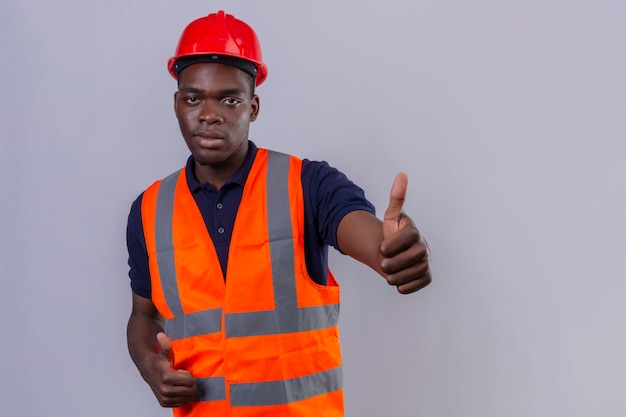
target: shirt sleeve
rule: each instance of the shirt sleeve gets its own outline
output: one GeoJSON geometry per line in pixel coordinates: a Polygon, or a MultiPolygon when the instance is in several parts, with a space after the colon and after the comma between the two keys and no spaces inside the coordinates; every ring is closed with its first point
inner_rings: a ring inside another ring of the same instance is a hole
{"type": "Polygon", "coordinates": [[[128,252],[129,256],[128,259],[130,283],[132,291],[136,294],[145,298],[151,298],[151,283],[149,269],[149,264],[142,221],[141,209],[143,193],[132,203],[128,219],[126,235],[128,252]]]}
{"type": "Polygon", "coordinates": [[[355,184],[344,174],[324,161],[312,161],[304,159],[302,177],[305,196],[305,207],[312,215],[304,214],[307,219],[308,227],[315,227],[322,243],[331,246],[340,251],[337,240],[337,232],[338,226],[344,216],[353,211],[362,210],[375,214],[375,206],[366,198],[364,190],[355,184]]]}

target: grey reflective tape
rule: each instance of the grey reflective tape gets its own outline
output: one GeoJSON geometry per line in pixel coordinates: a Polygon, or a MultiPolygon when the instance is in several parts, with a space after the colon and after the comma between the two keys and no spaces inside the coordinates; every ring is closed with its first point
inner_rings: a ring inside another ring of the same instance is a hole
{"type": "Polygon", "coordinates": [[[178,316],[165,321],[165,333],[171,338],[175,340],[190,337],[219,332],[221,331],[222,308],[205,310],[178,316]]]}
{"type": "Polygon", "coordinates": [[[266,194],[269,238],[276,316],[278,331],[284,333],[292,331],[297,328],[297,300],[294,261],[294,245],[290,207],[289,184],[290,155],[269,151],[268,156],[267,181],[267,189],[266,194]]]}
{"type": "Polygon", "coordinates": [[[340,308],[340,304],[328,304],[330,305],[325,305],[310,307],[305,307],[297,309],[298,323],[298,328],[293,331],[303,331],[318,330],[333,327],[338,325],[338,321],[340,308]]]}
{"type": "Polygon", "coordinates": [[[254,383],[245,383],[231,384],[230,389],[230,400],[232,406],[258,406],[286,404],[307,399],[316,396],[336,391],[343,388],[343,383],[342,368],[338,367],[330,370],[292,379],[285,380],[254,383]]]}
{"type": "Polygon", "coordinates": [[[196,378],[197,393],[194,397],[193,401],[197,402],[214,401],[226,400],[225,377],[210,377],[208,378],[196,378]]]}
{"type": "Polygon", "coordinates": [[[281,322],[277,311],[265,311],[227,314],[225,318],[226,338],[237,337],[255,336],[318,330],[336,326],[338,323],[339,311],[339,304],[331,304],[312,307],[298,308],[293,312],[294,318],[290,321],[284,320],[279,330],[278,322],[281,322]]]}
{"type": "Polygon", "coordinates": [[[172,222],[176,187],[181,170],[180,170],[163,179],[158,190],[156,212],[155,237],[157,253],[157,262],[163,291],[167,304],[175,317],[165,322],[165,333],[174,340],[205,334],[215,333],[221,331],[221,325],[222,309],[205,310],[184,315],[178,289],[174,256],[172,222]]]}
{"type": "Polygon", "coordinates": [[[157,263],[164,295],[167,303],[174,316],[181,316],[183,312],[178,290],[174,257],[172,225],[175,189],[180,172],[180,170],[162,180],[158,191],[156,208],[155,233],[155,240],[157,255],[157,263]]]}
{"type": "Polygon", "coordinates": [[[225,315],[225,332],[227,338],[236,337],[255,336],[279,333],[277,324],[276,311],[266,311],[239,313],[230,313],[225,315]]]}

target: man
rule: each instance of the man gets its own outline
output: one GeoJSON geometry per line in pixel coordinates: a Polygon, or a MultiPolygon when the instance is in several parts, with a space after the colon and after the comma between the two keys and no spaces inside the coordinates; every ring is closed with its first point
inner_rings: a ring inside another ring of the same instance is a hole
{"type": "Polygon", "coordinates": [[[190,23],[182,34],[175,56],[169,60],[169,71],[178,82],[173,104],[183,138],[192,153],[185,167],[152,185],[132,204],[127,233],[133,305],[127,331],[130,355],[162,406],[172,407],[176,416],[343,416],[343,390],[337,324],[340,289],[328,268],[327,249],[329,244],[374,269],[401,293],[412,293],[431,283],[428,248],[411,220],[401,211],[407,188],[407,176],[399,173],[392,187],[389,205],[381,222],[361,189],[325,162],[310,161],[259,148],[248,139],[249,126],[258,116],[261,102],[253,90],[268,77],[256,33],[245,23],[221,11],[190,23]]]}

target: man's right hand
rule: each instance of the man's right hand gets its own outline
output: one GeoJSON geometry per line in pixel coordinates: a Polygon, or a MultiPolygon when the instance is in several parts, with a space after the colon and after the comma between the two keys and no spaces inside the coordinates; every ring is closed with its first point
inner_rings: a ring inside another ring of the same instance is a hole
{"type": "Polygon", "coordinates": [[[174,360],[174,354],[171,341],[162,331],[156,336],[160,350],[157,354],[151,357],[145,369],[145,378],[157,398],[158,401],[162,407],[177,407],[185,405],[193,399],[197,391],[197,387],[193,375],[188,370],[177,370],[173,368],[174,360]]]}

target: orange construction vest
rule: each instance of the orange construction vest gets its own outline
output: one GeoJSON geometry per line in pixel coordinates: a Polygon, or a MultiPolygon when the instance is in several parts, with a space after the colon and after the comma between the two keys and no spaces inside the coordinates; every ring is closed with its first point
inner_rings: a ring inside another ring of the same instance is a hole
{"type": "Polygon", "coordinates": [[[339,287],[329,270],[328,285],[318,285],[307,274],[304,251],[304,208],[301,175],[302,161],[294,157],[260,148],[247,178],[233,230],[225,279],[213,243],[186,181],[185,168],[154,184],[145,191],[142,204],[142,215],[152,283],[152,300],[165,321],[165,332],[173,341],[176,369],[188,369],[196,379],[198,392],[192,403],[174,410],[174,416],[291,417],[343,417],[343,398],[342,365],[337,324],[339,311],[339,287]]]}

